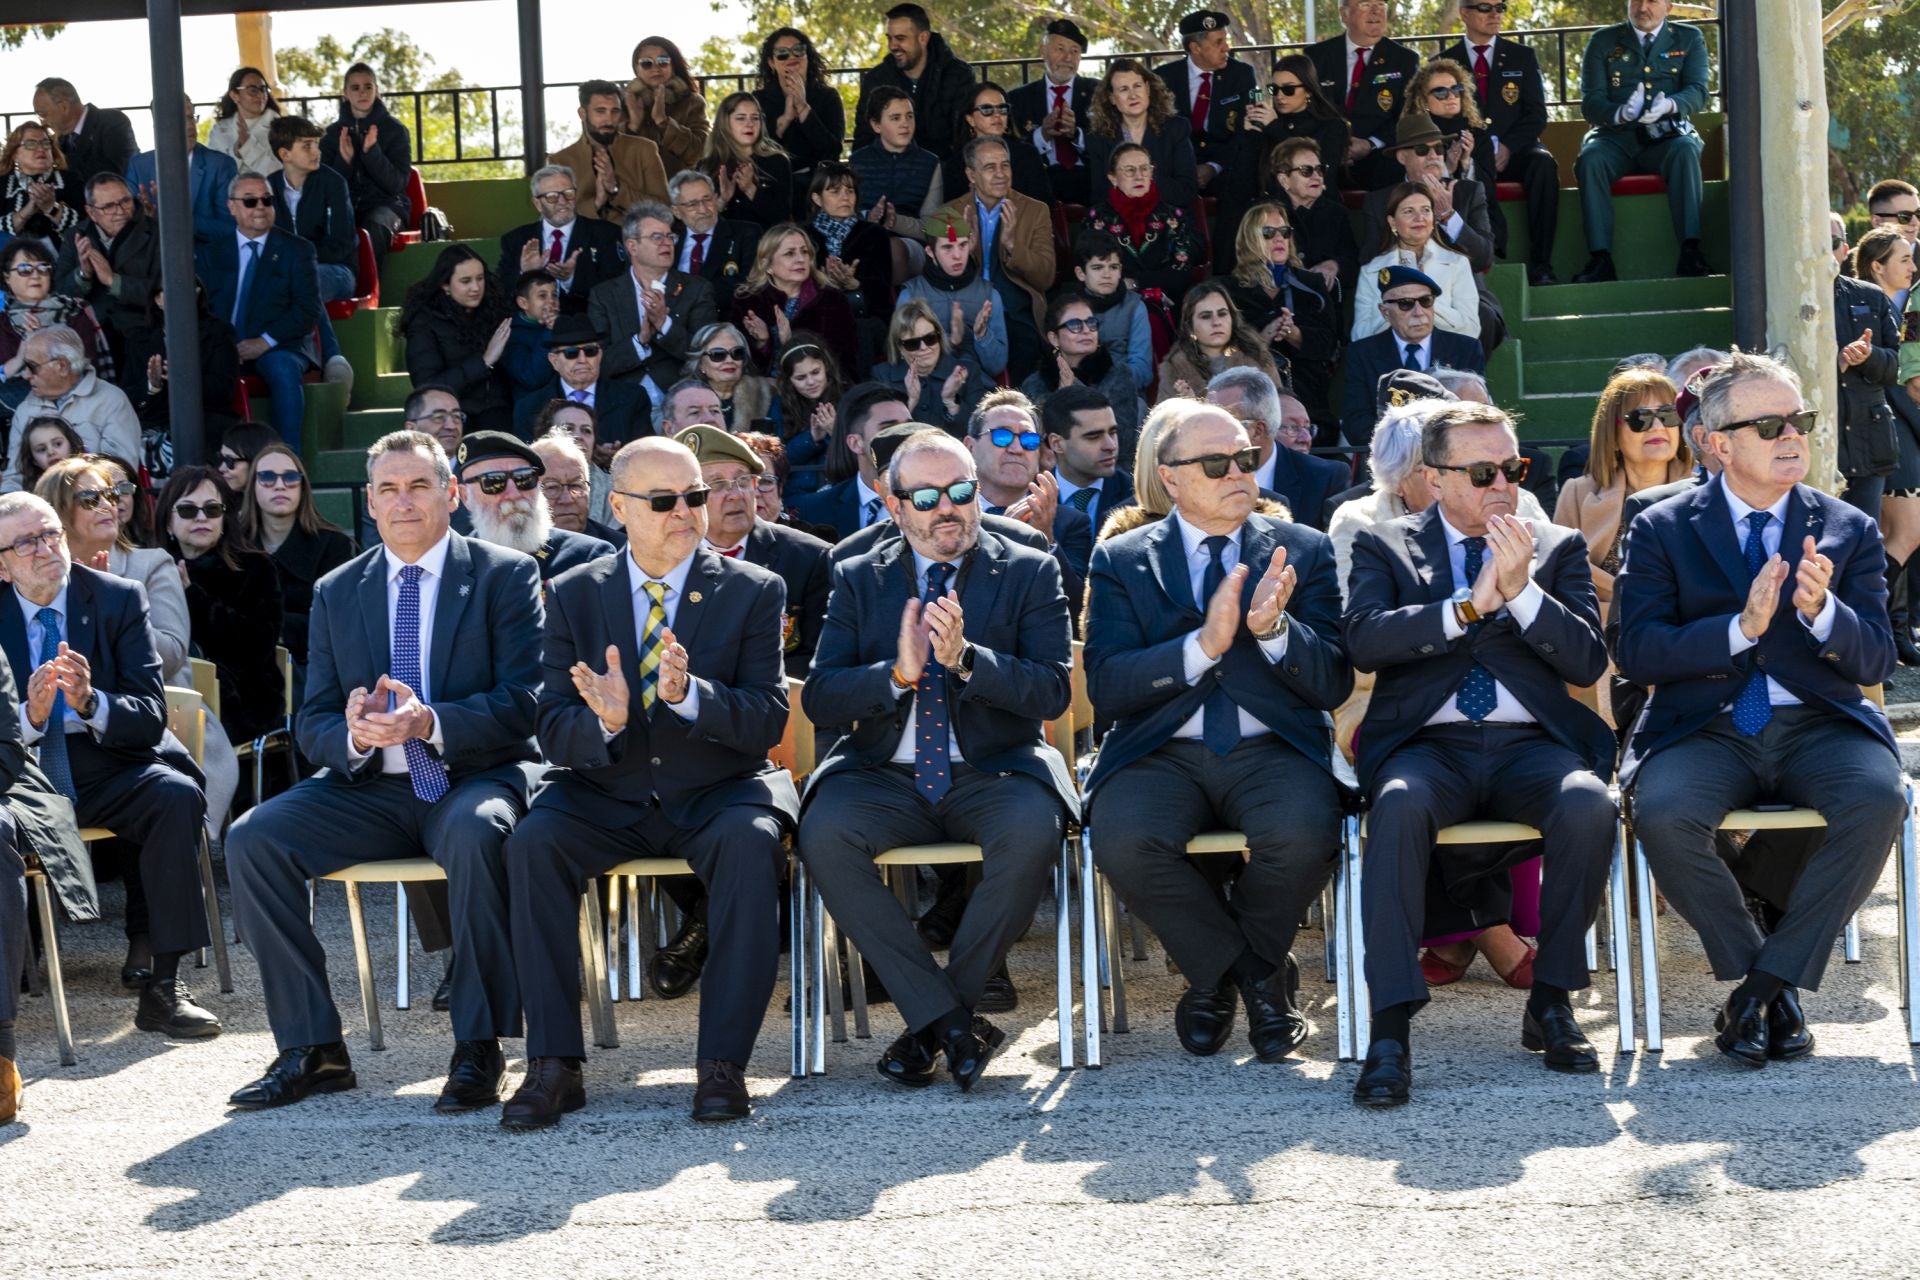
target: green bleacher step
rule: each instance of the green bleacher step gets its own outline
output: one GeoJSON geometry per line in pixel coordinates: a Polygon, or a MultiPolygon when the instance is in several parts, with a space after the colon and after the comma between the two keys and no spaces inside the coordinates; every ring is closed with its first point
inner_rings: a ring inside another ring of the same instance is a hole
{"type": "Polygon", "coordinates": [[[367,460],[364,449],[325,449],[309,459],[309,470],[315,485],[335,485],[365,483],[367,460]]]}
{"type": "Polygon", "coordinates": [[[1579,392],[1554,395],[1524,395],[1516,402],[1508,401],[1504,404],[1518,413],[1520,439],[1530,441],[1584,439],[1589,435],[1597,392],[1579,392]]]}
{"type": "Polygon", "coordinates": [[[1524,392],[1531,395],[1581,393],[1597,396],[1610,377],[1617,361],[1613,357],[1567,360],[1526,360],[1521,381],[1524,392]]]}
{"type": "Polygon", "coordinates": [[[1724,346],[1732,341],[1732,319],[1730,307],[1673,310],[1649,309],[1638,313],[1526,320],[1516,331],[1525,342],[1527,362],[1587,359],[1599,352],[1618,357],[1640,352],[1658,352],[1668,356],[1700,344],[1724,346]]]}
{"type": "Polygon", "coordinates": [[[1651,305],[1663,310],[1726,308],[1731,302],[1731,286],[1728,276],[1714,276],[1649,280],[1623,280],[1594,284],[1570,284],[1525,289],[1522,319],[1633,314],[1651,305]]]}
{"type": "Polygon", "coordinates": [[[338,447],[342,449],[367,448],[384,435],[403,428],[403,411],[398,408],[355,410],[347,414],[343,422],[338,447]]]}
{"type": "MultiPolygon", "coordinates": [[[[408,288],[429,275],[440,253],[458,243],[474,250],[486,264],[490,272],[496,266],[500,250],[499,234],[488,237],[415,244],[397,252],[390,252],[380,271],[382,308],[402,306],[408,288]]],[[[521,222],[532,221],[530,206],[521,222]]]]}

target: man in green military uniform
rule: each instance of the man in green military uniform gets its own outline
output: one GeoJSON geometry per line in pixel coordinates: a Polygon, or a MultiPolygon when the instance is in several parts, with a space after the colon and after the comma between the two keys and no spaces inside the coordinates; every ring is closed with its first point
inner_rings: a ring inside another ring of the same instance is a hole
{"type": "Polygon", "coordinates": [[[1657,173],[1665,181],[1676,237],[1681,243],[1676,275],[1703,276],[1711,271],[1699,247],[1703,141],[1688,118],[1708,103],[1708,54],[1699,29],[1667,20],[1673,0],[1628,0],[1629,22],[1595,31],[1586,49],[1582,75],[1582,113],[1593,126],[1583,140],[1575,167],[1591,256],[1574,281],[1583,283],[1617,279],[1611,253],[1613,226],[1611,190],[1614,181],[1631,173],[1657,173]]]}

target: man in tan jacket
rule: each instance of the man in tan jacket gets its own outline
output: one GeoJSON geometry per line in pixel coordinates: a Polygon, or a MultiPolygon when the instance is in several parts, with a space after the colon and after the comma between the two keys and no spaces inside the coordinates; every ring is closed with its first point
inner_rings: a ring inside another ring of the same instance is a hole
{"type": "Polygon", "coordinates": [[[579,94],[583,137],[565,149],[549,154],[545,163],[568,166],[578,177],[577,215],[621,224],[629,205],[645,200],[667,203],[667,176],[657,145],[650,140],[620,132],[625,118],[621,89],[608,80],[588,80],[580,85],[579,94]]]}
{"type": "Polygon", "coordinates": [[[963,150],[970,191],[944,207],[940,213],[967,224],[973,231],[973,254],[999,295],[1008,332],[1009,351],[1008,378],[1014,386],[1032,372],[1041,353],[1040,326],[1044,321],[1046,297],[1055,280],[1056,263],[1051,215],[1047,205],[1012,190],[1012,162],[1006,142],[996,137],[982,136],[969,141],[963,150]]]}

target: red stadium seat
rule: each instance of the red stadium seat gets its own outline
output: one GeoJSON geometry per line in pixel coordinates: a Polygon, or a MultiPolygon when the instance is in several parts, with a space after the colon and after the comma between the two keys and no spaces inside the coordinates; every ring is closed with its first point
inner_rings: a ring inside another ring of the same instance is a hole
{"type": "Polygon", "coordinates": [[[236,381],[230,404],[230,408],[237,419],[243,422],[251,421],[251,413],[250,398],[245,378],[236,381]]]}
{"type": "Polygon", "coordinates": [[[1611,191],[1614,196],[1639,195],[1664,195],[1667,191],[1667,187],[1663,179],[1657,175],[1637,174],[1627,176],[1617,180],[1613,183],[1611,191]]]}
{"type": "Polygon", "coordinates": [[[365,230],[358,230],[357,236],[356,295],[347,299],[332,301],[326,304],[329,316],[335,320],[344,320],[360,310],[378,309],[380,302],[380,285],[378,271],[370,237],[365,230]]]}
{"type": "Polygon", "coordinates": [[[424,184],[418,169],[410,169],[408,179],[407,195],[409,206],[409,213],[407,227],[396,234],[392,244],[393,249],[398,250],[421,242],[421,226],[424,215],[428,207],[424,184]]]}
{"type": "Polygon", "coordinates": [[[1524,199],[1524,186],[1519,182],[1501,181],[1496,183],[1496,199],[1502,201],[1520,201],[1524,199]]]}
{"type": "Polygon", "coordinates": [[[1340,194],[1345,207],[1351,210],[1362,210],[1365,200],[1368,193],[1363,190],[1342,190],[1340,194]]]}

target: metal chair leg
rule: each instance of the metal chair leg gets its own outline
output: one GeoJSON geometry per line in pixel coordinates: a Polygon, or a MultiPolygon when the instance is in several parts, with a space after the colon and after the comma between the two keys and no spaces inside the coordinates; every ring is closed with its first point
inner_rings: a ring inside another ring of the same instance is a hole
{"type": "Polygon", "coordinates": [[[1324,977],[1329,984],[1337,981],[1337,957],[1333,939],[1336,931],[1333,881],[1331,877],[1322,890],[1320,906],[1323,943],[1324,977]]]}
{"type": "Polygon", "coordinates": [[[852,1002],[853,1034],[855,1038],[865,1040],[871,1038],[867,993],[864,978],[865,966],[858,948],[849,935],[846,940],[847,960],[846,974],[852,1002]]]}
{"type": "MultiPolygon", "coordinates": [[[[623,919],[622,889],[619,877],[605,878],[597,877],[588,883],[597,898],[603,887],[607,896],[606,919],[606,933],[602,942],[607,969],[609,1000],[617,1003],[622,998],[621,983],[622,962],[621,931],[623,919]]],[[[636,929],[640,926],[637,915],[628,927],[636,929]]]]}
{"type": "Polygon", "coordinates": [[[1842,945],[1844,962],[1850,964],[1860,963],[1862,956],[1862,948],[1859,916],[1857,912],[1847,922],[1844,928],[1842,945]]]}
{"type": "Polygon", "coordinates": [[[61,1066],[76,1066],[77,1057],[62,973],[50,882],[44,874],[35,874],[29,877],[33,887],[33,896],[40,925],[47,971],[47,986],[51,999],[61,1066]]]}
{"type": "Polygon", "coordinates": [[[581,897],[580,920],[580,940],[589,1014],[595,1046],[612,1050],[618,1047],[618,1036],[611,999],[605,947],[606,937],[600,909],[597,884],[590,878],[581,897]]]}
{"type": "Polygon", "coordinates": [[[396,1009],[403,1011],[410,1009],[410,970],[411,966],[409,904],[409,893],[405,882],[395,882],[396,948],[396,1009]]]}
{"type": "Polygon", "coordinates": [[[789,865],[789,943],[790,969],[789,998],[791,1033],[791,1054],[790,1077],[798,1079],[808,1075],[807,1047],[808,937],[805,906],[806,890],[804,867],[794,858],[789,865]]]}
{"type": "Polygon", "coordinates": [[[1343,821],[1343,840],[1333,884],[1333,905],[1327,917],[1331,948],[1335,954],[1335,968],[1337,1040],[1337,1060],[1350,1061],[1358,1058],[1354,1010],[1355,1000],[1351,943],[1349,899],[1352,891],[1350,880],[1351,866],[1350,847],[1357,838],[1354,818],[1349,817],[1343,821]]]}
{"type": "Polygon", "coordinates": [[[1637,1046],[1631,954],[1628,877],[1626,857],[1626,838],[1623,828],[1617,832],[1611,868],[1608,896],[1609,918],[1609,955],[1615,977],[1620,1053],[1633,1054],[1637,1046]]]}
{"type": "Polygon", "coordinates": [[[816,891],[816,908],[822,911],[820,924],[823,935],[825,960],[819,976],[825,988],[825,999],[833,1043],[845,1043],[847,1039],[845,1011],[842,995],[842,975],[838,931],[830,915],[826,915],[816,891]]]}
{"type": "Polygon", "coordinates": [[[199,861],[203,895],[220,992],[233,993],[230,961],[223,921],[221,917],[214,869],[211,856],[210,841],[203,827],[201,832],[199,861]]]}
{"type": "Polygon", "coordinates": [[[1118,895],[1103,875],[1099,880],[1101,894],[1105,904],[1105,917],[1111,950],[1110,967],[1112,1008],[1112,1030],[1116,1035],[1129,1033],[1130,1029],[1126,1003],[1124,958],[1122,951],[1118,921],[1118,895]]]}
{"type": "Polygon", "coordinates": [[[1059,1034],[1059,1065],[1062,1070],[1072,1069],[1075,1059],[1073,1017],[1073,999],[1070,886],[1072,839],[1070,835],[1063,840],[1054,876],[1056,904],[1056,1004],[1059,1034]]]}
{"type": "Polygon", "coordinates": [[[1916,849],[1915,793],[1913,783],[1907,782],[1906,789],[1907,814],[1900,837],[1897,914],[1899,921],[1902,1006],[1906,1013],[1908,1044],[1920,1044],[1920,853],[1916,849]]]}
{"type": "Polygon", "coordinates": [[[826,916],[820,893],[803,867],[795,873],[803,876],[808,931],[810,989],[808,995],[808,1013],[811,1043],[811,1074],[823,1074],[826,1070],[826,1025],[825,992],[827,984],[826,956],[827,952],[826,916]]]}
{"type": "Polygon", "coordinates": [[[344,885],[355,955],[357,973],[368,1031],[370,1047],[375,1051],[383,1051],[385,1047],[359,885],[353,881],[347,881],[344,885]]]}
{"type": "Polygon", "coordinates": [[[644,894],[642,888],[642,876],[624,877],[629,919],[627,960],[628,976],[628,998],[635,1001],[643,1000],[646,995],[645,962],[642,955],[642,941],[644,930],[640,927],[643,903],[650,904],[657,889],[657,879],[648,877],[644,894]]]}
{"type": "Polygon", "coordinates": [[[1663,1043],[1657,955],[1656,910],[1652,881],[1643,846],[1636,836],[1633,841],[1634,855],[1633,877],[1638,921],[1642,992],[1645,1017],[1645,1043],[1648,1053],[1662,1053],[1663,1043]]]}
{"type": "Polygon", "coordinates": [[[1364,841],[1360,834],[1360,824],[1356,817],[1352,836],[1347,845],[1347,911],[1343,922],[1348,934],[1349,980],[1351,990],[1352,1042],[1355,1060],[1362,1058],[1371,1039],[1371,1015],[1370,988],[1366,974],[1366,953],[1363,905],[1364,883],[1363,877],[1364,841]]]}
{"type": "Polygon", "coordinates": [[[1100,974],[1101,960],[1104,954],[1104,933],[1095,904],[1095,870],[1092,858],[1090,831],[1083,828],[1080,839],[1079,884],[1082,1006],[1085,1030],[1084,1059],[1088,1068],[1102,1068],[1101,1034],[1105,1026],[1104,1000],[1100,974]]]}

